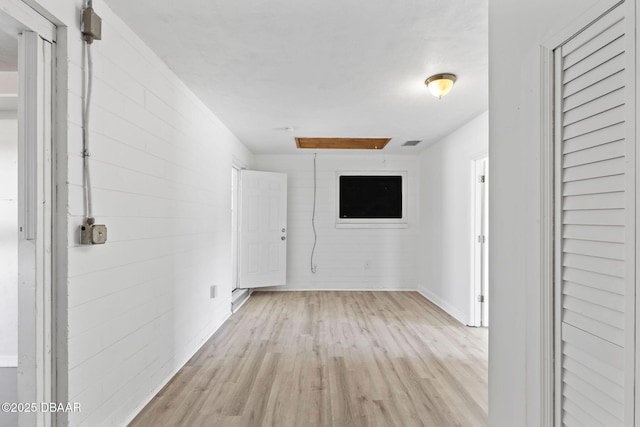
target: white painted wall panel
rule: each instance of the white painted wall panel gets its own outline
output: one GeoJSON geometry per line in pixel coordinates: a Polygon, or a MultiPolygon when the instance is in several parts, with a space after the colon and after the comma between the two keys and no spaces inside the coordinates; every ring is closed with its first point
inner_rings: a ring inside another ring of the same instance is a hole
{"type": "Polygon", "coordinates": [[[420,274],[419,290],[463,323],[470,322],[471,265],[472,213],[472,159],[488,151],[488,114],[484,113],[447,137],[423,151],[420,156],[421,183],[420,214],[421,229],[419,258],[420,274]]]}
{"type": "Polygon", "coordinates": [[[276,289],[294,290],[299,289],[416,289],[418,281],[417,254],[420,222],[418,218],[420,174],[417,157],[410,155],[386,155],[382,153],[350,154],[340,155],[319,153],[317,157],[317,200],[316,223],[318,234],[318,242],[315,255],[318,273],[312,274],[310,270],[310,258],[313,241],[311,222],[313,202],[313,151],[296,155],[259,155],[255,157],[255,169],[260,170],[286,173],[288,177],[288,236],[287,285],[276,289]],[[336,171],[407,171],[409,196],[408,207],[409,228],[401,229],[379,228],[351,229],[335,227],[336,211],[336,171]]]}

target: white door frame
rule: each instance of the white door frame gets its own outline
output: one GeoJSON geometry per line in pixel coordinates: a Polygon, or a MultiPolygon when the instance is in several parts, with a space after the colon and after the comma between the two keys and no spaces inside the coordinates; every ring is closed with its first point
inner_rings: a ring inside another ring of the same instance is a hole
{"type": "MultiPolygon", "coordinates": [[[[56,402],[63,397],[58,395],[55,371],[57,347],[56,343],[54,293],[54,257],[57,252],[54,242],[54,212],[56,204],[53,178],[57,171],[55,167],[54,136],[54,94],[57,83],[55,69],[55,56],[56,26],[23,2],[14,0],[0,0],[0,23],[6,31],[18,34],[19,88],[18,104],[19,222],[18,355],[18,402],[56,402]]],[[[55,424],[55,414],[39,411],[33,413],[19,412],[19,426],[50,426],[55,424]]]]}
{"type": "Polygon", "coordinates": [[[472,157],[470,161],[471,191],[470,212],[471,248],[470,309],[469,326],[488,326],[486,309],[488,309],[488,288],[487,275],[488,277],[486,258],[488,254],[488,230],[486,230],[487,218],[483,217],[487,211],[488,195],[488,182],[486,178],[488,174],[488,152],[483,152],[472,157]],[[486,162],[484,171],[480,171],[482,162],[486,162]],[[485,176],[485,182],[479,182],[480,175],[485,176]],[[484,307],[479,297],[485,298],[484,307]]]}
{"type": "MultiPolygon", "coordinates": [[[[586,26],[620,3],[620,0],[602,0],[572,22],[563,22],[551,38],[540,44],[539,68],[540,72],[540,89],[537,99],[540,107],[539,126],[540,154],[539,184],[540,194],[540,225],[539,230],[540,242],[540,287],[535,298],[530,298],[527,310],[527,317],[532,317],[531,326],[528,331],[527,345],[540,351],[527,353],[527,363],[537,375],[527,379],[528,407],[532,409],[529,426],[554,427],[555,423],[555,408],[559,396],[555,396],[555,355],[554,351],[556,335],[554,328],[554,253],[554,212],[556,204],[554,186],[555,169],[554,136],[555,131],[554,106],[554,50],[563,44],[586,26]]],[[[630,21],[640,22],[639,11],[635,9],[635,1],[628,0],[626,14],[630,21]]],[[[638,369],[640,361],[636,360],[635,383],[639,384],[638,369]]],[[[636,393],[636,407],[640,407],[640,396],[636,393]]],[[[631,24],[633,31],[628,34],[636,34],[636,44],[639,36],[631,24]]],[[[637,296],[632,302],[637,308],[639,303],[637,296]]],[[[630,90],[636,90],[635,99],[638,99],[637,87],[630,90]]],[[[636,349],[639,344],[636,336],[636,349]]]]}
{"type": "Polygon", "coordinates": [[[231,216],[232,214],[231,225],[232,236],[231,234],[232,277],[231,290],[233,291],[238,288],[239,264],[239,237],[238,233],[239,227],[239,194],[240,174],[241,168],[232,163],[231,174],[231,216]]]}
{"type": "MultiPolygon", "coordinates": [[[[52,47],[50,42],[42,39],[37,33],[23,31],[19,38],[18,154],[19,173],[18,188],[19,223],[18,338],[18,399],[22,402],[52,402],[54,389],[53,378],[52,263],[52,149],[51,116],[52,98],[52,47]]],[[[38,411],[34,413],[19,413],[19,425],[51,425],[51,415],[38,411]]]]}

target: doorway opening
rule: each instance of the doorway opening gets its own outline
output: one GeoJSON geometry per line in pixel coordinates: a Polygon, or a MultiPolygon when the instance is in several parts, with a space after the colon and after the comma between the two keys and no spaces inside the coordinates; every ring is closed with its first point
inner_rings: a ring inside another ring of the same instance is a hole
{"type": "MultiPolygon", "coordinates": [[[[54,51],[56,27],[25,4],[18,2],[4,2],[0,15],[0,371],[0,391],[2,402],[54,402],[63,397],[57,394],[54,369],[56,363],[54,338],[53,251],[53,208],[55,204],[53,186],[54,165],[53,136],[54,51]]],[[[51,425],[58,414],[34,411],[30,412],[0,412],[0,425],[51,425]]]]}
{"type": "Polygon", "coordinates": [[[240,168],[234,165],[231,169],[231,261],[232,272],[231,285],[232,294],[231,303],[231,309],[232,313],[236,312],[239,308],[247,299],[250,293],[249,289],[242,289],[238,287],[239,267],[239,247],[238,243],[239,223],[239,209],[240,183],[240,168]]]}
{"type": "MultiPolygon", "coordinates": [[[[19,402],[17,385],[18,353],[18,245],[19,240],[18,229],[18,76],[18,42],[16,37],[0,30],[0,402],[19,402]]],[[[18,425],[18,413],[0,413],[0,425],[18,425]]]]}
{"type": "Polygon", "coordinates": [[[231,172],[231,228],[232,232],[231,239],[232,261],[232,284],[231,288],[233,293],[238,287],[238,187],[239,171],[237,167],[232,167],[231,172]]]}
{"type": "Polygon", "coordinates": [[[281,286],[286,283],[287,225],[287,174],[232,168],[231,174],[232,236],[232,312],[236,311],[246,300],[254,288],[281,286]]]}
{"type": "Polygon", "coordinates": [[[471,319],[470,326],[489,327],[489,286],[488,261],[489,257],[488,232],[488,218],[489,214],[488,203],[489,192],[488,187],[488,154],[472,160],[472,175],[473,179],[472,192],[472,260],[471,319]]]}

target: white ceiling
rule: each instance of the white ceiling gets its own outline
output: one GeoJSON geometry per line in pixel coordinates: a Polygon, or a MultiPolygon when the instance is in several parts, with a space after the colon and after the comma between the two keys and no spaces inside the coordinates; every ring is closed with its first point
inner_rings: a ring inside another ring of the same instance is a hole
{"type": "Polygon", "coordinates": [[[255,153],[296,153],[294,136],[319,137],[393,137],[384,152],[405,153],[419,151],[453,131],[488,108],[488,0],[304,0],[248,0],[244,1],[200,0],[106,0],[109,4],[230,129],[255,153]],[[430,95],[422,82],[430,75],[443,72],[457,73],[458,80],[451,93],[440,101],[430,95]],[[399,148],[405,140],[425,140],[416,148],[399,148]],[[292,133],[284,127],[295,127],[292,133]]]}

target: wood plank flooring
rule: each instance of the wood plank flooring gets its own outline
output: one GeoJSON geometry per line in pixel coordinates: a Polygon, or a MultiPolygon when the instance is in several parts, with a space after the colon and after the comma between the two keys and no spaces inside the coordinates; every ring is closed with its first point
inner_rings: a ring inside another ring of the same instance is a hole
{"type": "Polygon", "coordinates": [[[220,329],[132,422],[130,426],[334,426],[338,427],[357,426],[487,426],[487,329],[466,328],[416,292],[326,292],[257,292],[220,329]]]}

